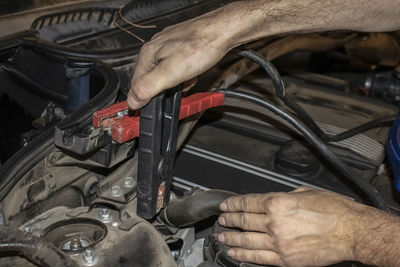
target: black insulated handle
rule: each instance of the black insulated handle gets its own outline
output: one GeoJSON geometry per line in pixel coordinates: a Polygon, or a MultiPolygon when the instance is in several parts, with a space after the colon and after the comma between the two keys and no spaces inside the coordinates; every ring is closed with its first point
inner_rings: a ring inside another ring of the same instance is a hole
{"type": "Polygon", "coordinates": [[[137,198],[138,198],[137,207],[137,215],[146,219],[151,219],[168,203],[173,173],[177,140],[178,132],[180,104],[181,100],[181,91],[176,89],[172,89],[152,99],[146,106],[141,109],[140,122],[138,177],[137,198]]]}

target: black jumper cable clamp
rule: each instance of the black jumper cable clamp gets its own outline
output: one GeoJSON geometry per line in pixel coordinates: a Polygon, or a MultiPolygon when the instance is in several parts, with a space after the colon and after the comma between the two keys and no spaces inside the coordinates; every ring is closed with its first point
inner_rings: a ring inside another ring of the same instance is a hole
{"type": "Polygon", "coordinates": [[[176,89],[172,89],[154,98],[144,107],[138,112],[130,112],[126,101],[121,102],[99,111],[95,112],[93,116],[93,125],[98,128],[102,127],[107,128],[111,135],[114,142],[123,143],[135,138],[139,137],[138,179],[137,194],[137,214],[141,217],[147,219],[152,219],[164,207],[168,204],[173,174],[178,132],[179,120],[183,119],[210,108],[222,105],[224,104],[225,97],[223,93],[204,92],[190,95],[181,99],[181,91],[176,89]]]}
{"type": "Polygon", "coordinates": [[[179,118],[181,99],[181,90],[172,89],[165,92],[163,95],[157,96],[153,99],[141,110],[140,119],[139,142],[138,184],[137,191],[137,215],[146,219],[152,219],[168,202],[172,179],[177,141],[179,118]]]}

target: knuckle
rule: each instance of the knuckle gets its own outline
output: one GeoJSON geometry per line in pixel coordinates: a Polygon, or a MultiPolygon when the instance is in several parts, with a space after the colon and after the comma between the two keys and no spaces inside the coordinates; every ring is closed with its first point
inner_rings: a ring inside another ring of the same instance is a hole
{"type": "Polygon", "coordinates": [[[245,197],[244,200],[244,208],[247,209],[251,207],[252,203],[250,202],[252,202],[250,198],[249,197],[245,197]]]}
{"type": "Polygon", "coordinates": [[[241,197],[238,204],[239,204],[239,205],[243,210],[246,206],[247,202],[248,202],[246,197],[241,197]]]}
{"type": "Polygon", "coordinates": [[[139,84],[135,84],[133,87],[133,91],[132,92],[137,100],[141,101],[145,101],[149,98],[148,93],[145,87],[144,87],[139,84]]]}
{"type": "Polygon", "coordinates": [[[146,42],[146,43],[142,45],[141,51],[145,53],[147,53],[153,51],[155,47],[154,42],[155,41],[149,41],[151,42],[146,42]]]}
{"type": "Polygon", "coordinates": [[[246,247],[246,248],[250,246],[252,242],[251,243],[251,238],[249,234],[248,233],[244,233],[241,235],[240,242],[241,246],[246,247]]]}
{"type": "Polygon", "coordinates": [[[266,202],[265,204],[266,208],[266,210],[268,213],[272,213],[276,212],[279,208],[281,200],[281,197],[276,195],[275,196],[271,196],[266,202]]]}
{"type": "Polygon", "coordinates": [[[228,207],[230,207],[231,210],[238,210],[239,208],[240,203],[241,199],[241,197],[239,196],[235,196],[233,197],[229,199],[228,199],[227,203],[228,207]]]}
{"type": "Polygon", "coordinates": [[[163,37],[165,33],[162,31],[160,32],[159,32],[153,35],[151,39],[151,41],[155,41],[153,40],[158,39],[162,37],[162,35],[163,37]]]}
{"type": "Polygon", "coordinates": [[[235,242],[235,235],[231,232],[224,232],[225,242],[228,245],[233,245],[235,242]]]}
{"type": "Polygon", "coordinates": [[[245,213],[243,214],[241,214],[240,217],[240,226],[244,229],[248,229],[249,227],[249,215],[245,213]]]}
{"type": "Polygon", "coordinates": [[[279,232],[279,227],[280,227],[278,223],[274,221],[272,221],[268,224],[268,228],[271,233],[276,236],[279,232]]]}
{"type": "Polygon", "coordinates": [[[265,260],[262,254],[260,253],[253,253],[253,262],[258,264],[262,264],[266,261],[265,260]]]}
{"type": "Polygon", "coordinates": [[[273,249],[273,248],[277,249],[277,246],[275,242],[270,239],[268,239],[266,238],[262,240],[262,244],[261,242],[263,248],[269,249],[273,249]]]}
{"type": "Polygon", "coordinates": [[[285,255],[288,250],[288,247],[290,244],[288,241],[279,239],[277,241],[276,239],[275,245],[277,249],[281,255],[285,255]]]}
{"type": "Polygon", "coordinates": [[[293,200],[285,193],[279,193],[273,196],[272,196],[265,201],[265,203],[266,211],[269,213],[276,213],[291,206],[293,206],[292,204],[293,200]]]}
{"type": "Polygon", "coordinates": [[[244,250],[238,249],[234,249],[236,258],[237,259],[241,261],[247,260],[246,259],[246,255],[244,250]]]}

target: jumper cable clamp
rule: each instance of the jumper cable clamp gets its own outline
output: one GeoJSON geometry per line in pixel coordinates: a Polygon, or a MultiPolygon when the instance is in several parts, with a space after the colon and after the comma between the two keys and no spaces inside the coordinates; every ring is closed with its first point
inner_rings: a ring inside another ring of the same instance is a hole
{"type": "Polygon", "coordinates": [[[139,136],[138,180],[137,195],[138,200],[137,209],[137,214],[146,219],[151,219],[168,203],[173,173],[178,133],[178,128],[179,120],[183,119],[210,108],[222,105],[225,98],[223,93],[215,93],[209,92],[197,93],[181,99],[181,94],[180,90],[173,89],[165,91],[165,93],[154,98],[144,107],[140,111],[134,112],[129,111],[126,101],[118,103],[105,109],[95,112],[93,116],[93,125],[96,127],[104,127],[110,129],[113,140],[119,143],[123,143],[139,136]]]}

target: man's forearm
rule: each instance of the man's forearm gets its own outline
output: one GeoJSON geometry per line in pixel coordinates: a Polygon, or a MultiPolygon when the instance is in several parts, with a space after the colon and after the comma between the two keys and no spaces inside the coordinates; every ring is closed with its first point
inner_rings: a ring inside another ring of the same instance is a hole
{"type": "Polygon", "coordinates": [[[400,266],[400,218],[396,216],[371,208],[366,208],[359,217],[358,231],[356,231],[355,235],[356,240],[353,253],[356,260],[367,264],[379,266],[400,266]]]}
{"type": "Polygon", "coordinates": [[[249,0],[235,2],[221,9],[219,14],[220,19],[230,21],[228,28],[225,32],[229,31],[231,35],[228,43],[231,46],[236,46],[240,44],[267,36],[303,32],[314,32],[335,30],[374,31],[388,31],[400,29],[400,6],[397,1],[389,0],[333,0],[329,1],[311,0],[299,0],[295,1],[291,0],[249,0]]]}

